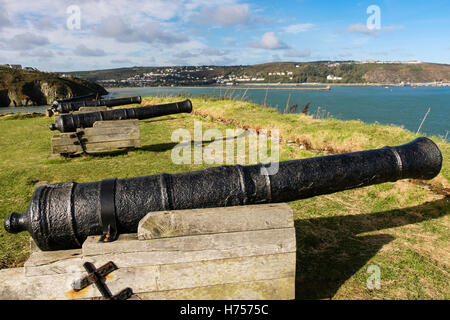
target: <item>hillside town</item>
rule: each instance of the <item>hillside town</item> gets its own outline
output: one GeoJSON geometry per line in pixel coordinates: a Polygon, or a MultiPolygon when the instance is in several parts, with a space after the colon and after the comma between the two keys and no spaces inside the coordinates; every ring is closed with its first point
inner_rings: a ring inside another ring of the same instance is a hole
{"type": "MultiPolygon", "coordinates": [[[[323,83],[330,84],[390,85],[407,86],[450,86],[450,80],[445,78],[413,79],[414,73],[430,66],[418,61],[319,61],[307,63],[272,63],[250,66],[178,66],[156,67],[137,67],[107,70],[55,73],[64,78],[77,77],[93,81],[105,87],[140,87],[163,86],[208,86],[212,85],[229,86],[247,84],[319,84],[323,83]],[[379,69],[383,75],[383,70],[388,69],[391,75],[401,69],[409,72],[411,76],[396,81],[388,78],[371,80],[360,75],[373,69],[368,66],[375,64],[378,71],[379,69]]],[[[4,64],[0,66],[11,70],[34,71],[40,71],[35,67],[24,67],[19,64],[4,64]]]]}
{"type": "Polygon", "coordinates": [[[414,79],[414,71],[427,67],[418,61],[350,61],[328,62],[301,63],[273,63],[251,66],[183,66],[161,67],[138,67],[130,68],[125,72],[116,73],[111,70],[107,73],[109,77],[93,72],[74,73],[75,76],[85,77],[107,87],[120,87],[175,86],[191,86],[220,85],[228,86],[246,84],[275,84],[279,83],[304,84],[330,83],[337,84],[393,84],[403,86],[450,86],[449,79],[436,78],[427,80],[423,79],[414,79]],[[382,75],[384,69],[394,70],[391,74],[401,69],[410,72],[412,76],[397,80],[387,78],[382,80],[373,80],[360,76],[369,71],[374,63],[382,75]]]}

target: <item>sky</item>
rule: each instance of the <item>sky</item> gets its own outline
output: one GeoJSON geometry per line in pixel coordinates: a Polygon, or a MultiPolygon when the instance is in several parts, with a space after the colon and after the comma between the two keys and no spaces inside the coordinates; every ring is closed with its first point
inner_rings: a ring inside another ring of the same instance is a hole
{"type": "Polygon", "coordinates": [[[243,65],[282,61],[302,62],[324,60],[349,60],[418,61],[450,64],[450,0],[381,0],[359,1],[294,0],[290,1],[200,0],[27,0],[0,0],[0,64],[9,63],[35,67],[47,71],[77,71],[139,66],[206,65],[243,65]]]}

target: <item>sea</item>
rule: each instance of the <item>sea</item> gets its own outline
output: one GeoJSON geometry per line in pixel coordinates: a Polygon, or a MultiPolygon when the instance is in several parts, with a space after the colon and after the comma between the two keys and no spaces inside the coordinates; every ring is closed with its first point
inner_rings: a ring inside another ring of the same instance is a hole
{"type": "MultiPolygon", "coordinates": [[[[294,90],[299,87],[276,86],[264,87],[252,87],[248,90],[244,87],[201,87],[197,88],[169,87],[117,88],[110,88],[108,98],[114,98],[128,96],[179,96],[184,95],[195,96],[222,96],[226,94],[238,99],[242,98],[263,105],[265,100],[266,106],[277,109],[281,112],[285,111],[287,103],[290,106],[298,104],[297,112],[301,112],[306,103],[310,103],[308,113],[322,118],[331,117],[344,120],[360,120],[366,123],[378,123],[399,126],[416,133],[420,126],[420,132],[430,136],[438,136],[450,141],[450,87],[405,87],[389,86],[385,87],[353,86],[332,86],[330,90],[294,90]]],[[[0,113],[7,112],[45,112],[46,106],[34,107],[12,108],[0,108],[0,113]]]]}

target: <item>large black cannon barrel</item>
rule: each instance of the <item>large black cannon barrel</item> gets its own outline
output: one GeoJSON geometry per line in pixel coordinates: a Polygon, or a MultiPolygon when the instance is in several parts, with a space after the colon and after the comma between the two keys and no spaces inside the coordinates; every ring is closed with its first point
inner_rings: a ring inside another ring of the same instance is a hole
{"type": "Polygon", "coordinates": [[[437,146],[427,138],[419,138],[409,143],[401,146],[351,153],[281,162],[277,172],[272,175],[266,175],[275,167],[271,164],[262,164],[246,166],[227,166],[215,167],[200,171],[175,174],[164,174],[122,179],[109,179],[97,182],[83,183],[70,182],[39,187],[35,192],[26,214],[14,213],[7,217],[4,222],[5,229],[12,234],[28,230],[41,250],[56,250],[80,247],[86,238],[91,235],[109,234],[110,226],[119,233],[135,233],[139,222],[148,212],[156,211],[241,205],[291,201],[391,181],[408,178],[421,179],[431,179],[439,173],[442,165],[442,155],[437,146]]]}
{"type": "Polygon", "coordinates": [[[92,127],[96,121],[115,120],[138,119],[145,119],[179,113],[190,113],[192,110],[192,103],[188,98],[187,100],[180,102],[134,108],[120,109],[74,114],[63,114],[58,117],[55,123],[50,125],[50,130],[58,130],[61,132],[75,132],[79,128],[83,128],[92,127]]]}
{"type": "Polygon", "coordinates": [[[72,111],[76,111],[83,107],[111,107],[132,104],[139,104],[143,101],[140,96],[134,96],[136,97],[131,97],[112,99],[87,100],[79,101],[75,101],[59,103],[53,106],[54,110],[60,113],[68,113],[72,111]]]}

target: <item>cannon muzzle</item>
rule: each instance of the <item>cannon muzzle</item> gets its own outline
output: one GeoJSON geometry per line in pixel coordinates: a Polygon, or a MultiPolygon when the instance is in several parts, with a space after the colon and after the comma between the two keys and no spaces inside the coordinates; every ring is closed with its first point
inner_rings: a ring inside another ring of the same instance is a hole
{"type": "Polygon", "coordinates": [[[61,132],[75,132],[79,128],[83,128],[92,127],[96,121],[116,120],[137,119],[145,119],[180,113],[190,113],[192,110],[192,103],[188,98],[187,100],[180,102],[157,105],[144,107],[121,109],[74,114],[63,114],[59,116],[54,124],[50,125],[50,130],[58,130],[61,132]]]}
{"type": "Polygon", "coordinates": [[[136,232],[140,220],[149,212],[157,211],[230,206],[290,201],[407,178],[422,179],[431,179],[440,172],[442,164],[442,155],[437,146],[429,138],[419,138],[405,145],[372,150],[313,158],[280,162],[276,173],[269,175],[272,164],[262,164],[246,166],[227,166],[215,167],[200,171],[175,174],[164,174],[122,179],[109,179],[97,182],[81,183],[70,182],[38,187],[25,214],[14,213],[5,219],[5,229],[12,233],[28,230],[41,250],[60,250],[80,247],[88,236],[105,234],[105,230],[113,233],[106,236],[113,239],[115,234],[136,232]]]}
{"type": "Polygon", "coordinates": [[[61,113],[61,114],[68,113],[72,111],[76,111],[83,107],[111,107],[132,104],[139,104],[142,102],[142,98],[139,96],[135,96],[137,97],[132,97],[112,99],[89,100],[77,101],[72,101],[68,102],[58,103],[52,106],[55,111],[61,113]]]}

